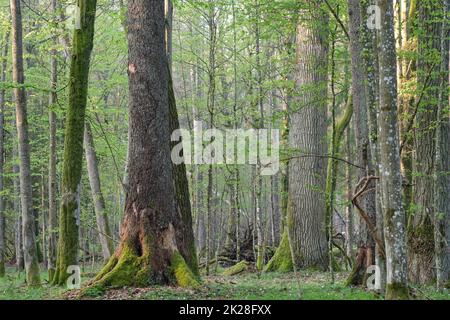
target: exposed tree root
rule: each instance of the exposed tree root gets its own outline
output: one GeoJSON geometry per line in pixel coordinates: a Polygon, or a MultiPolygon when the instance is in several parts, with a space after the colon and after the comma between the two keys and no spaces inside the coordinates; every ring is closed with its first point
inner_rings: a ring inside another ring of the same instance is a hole
{"type": "Polygon", "coordinates": [[[191,270],[186,263],[184,259],[178,251],[174,251],[168,261],[169,266],[164,274],[152,272],[149,253],[139,256],[137,251],[129,246],[123,246],[119,255],[112,256],[108,262],[100,272],[79,294],[88,296],[90,292],[102,292],[108,289],[113,289],[127,287],[147,287],[153,285],[172,285],[195,289],[200,287],[200,279],[191,270]]]}

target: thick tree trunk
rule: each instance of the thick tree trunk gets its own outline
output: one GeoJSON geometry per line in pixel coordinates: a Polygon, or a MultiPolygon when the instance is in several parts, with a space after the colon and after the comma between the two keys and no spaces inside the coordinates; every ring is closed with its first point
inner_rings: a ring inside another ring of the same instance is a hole
{"type": "MultiPolygon", "coordinates": [[[[3,197],[4,183],[3,174],[4,176],[4,152],[5,148],[4,139],[5,129],[4,131],[5,108],[5,89],[1,89],[0,92],[0,277],[5,277],[5,265],[6,233],[6,219],[4,215],[5,206],[4,204],[5,202],[3,197]]],[[[7,30],[4,39],[3,43],[2,62],[0,68],[0,82],[4,84],[6,80],[7,64],[7,60],[9,45],[9,30],[7,30]]]]}
{"type": "Polygon", "coordinates": [[[98,166],[98,162],[96,153],[90,124],[86,121],[85,125],[84,140],[87,168],[93,201],[99,237],[104,261],[108,261],[114,250],[114,246],[111,233],[109,226],[105,203],[101,188],[100,178],[98,166]]]}
{"type": "Polygon", "coordinates": [[[450,174],[450,156],[449,158],[450,148],[449,144],[450,138],[450,122],[449,113],[446,109],[449,101],[448,89],[449,79],[449,48],[448,33],[450,29],[448,21],[449,21],[450,0],[445,0],[445,15],[442,23],[441,38],[441,54],[439,99],[438,114],[438,123],[436,131],[436,148],[434,176],[435,174],[434,222],[436,262],[437,288],[450,287],[450,174]]]}
{"type": "Polygon", "coordinates": [[[72,265],[78,265],[79,235],[79,220],[77,216],[78,205],[77,201],[78,189],[81,179],[83,156],[83,140],[87,99],[89,67],[90,63],[90,57],[93,45],[94,27],[97,0],[78,0],[80,24],[79,29],[74,30],[71,60],[69,90],[69,103],[66,121],[63,169],[63,174],[61,190],[62,194],[59,224],[59,231],[58,252],[55,275],[51,283],[57,285],[64,285],[68,277],[67,268],[72,265]]]}
{"type": "Polygon", "coordinates": [[[439,74],[440,64],[436,62],[435,52],[440,52],[441,43],[440,41],[442,25],[441,19],[443,10],[443,0],[423,0],[418,2],[418,64],[417,77],[419,90],[424,90],[422,96],[416,118],[416,127],[414,141],[415,150],[413,161],[415,176],[413,192],[414,209],[412,213],[409,230],[410,275],[413,282],[424,284],[433,280],[435,276],[434,261],[434,230],[433,226],[434,212],[434,187],[433,174],[436,146],[435,140],[436,128],[435,123],[437,119],[438,101],[440,79],[439,74]]]}
{"type": "MultiPolygon", "coordinates": [[[[144,286],[152,284],[168,284],[173,283],[183,286],[198,286],[198,281],[194,271],[188,265],[189,261],[183,257],[183,248],[187,246],[188,236],[184,224],[188,223],[184,204],[176,194],[181,188],[174,185],[173,177],[177,175],[170,163],[170,111],[168,95],[169,89],[169,79],[164,38],[164,3],[156,1],[130,0],[128,4],[128,32],[129,54],[130,125],[129,188],[126,199],[125,216],[121,231],[121,242],[115,253],[107,264],[94,280],[93,286],[104,287],[144,286]]],[[[191,257],[194,261],[193,241],[189,241],[191,257]]],[[[183,190],[188,193],[184,185],[183,190]]]]}
{"type": "Polygon", "coordinates": [[[380,82],[380,99],[379,132],[381,187],[382,204],[383,208],[387,271],[386,299],[409,299],[407,277],[407,266],[405,220],[405,214],[402,201],[402,179],[400,169],[399,143],[397,123],[397,97],[396,56],[394,30],[394,20],[393,3],[388,0],[377,0],[381,13],[380,48],[379,52],[380,82]]]}
{"type": "Polygon", "coordinates": [[[40,286],[40,278],[35,234],[35,224],[32,205],[32,187],[30,163],[30,150],[28,134],[28,128],[26,98],[25,90],[22,86],[24,82],[23,55],[22,36],[22,20],[20,2],[19,0],[11,0],[10,4],[12,20],[12,51],[13,57],[12,61],[13,67],[13,82],[19,86],[14,89],[14,93],[16,105],[16,122],[19,147],[20,169],[20,187],[22,218],[24,261],[26,273],[27,284],[30,286],[40,286]]]}
{"type": "Polygon", "coordinates": [[[326,159],[315,156],[327,154],[327,125],[326,121],[327,103],[327,87],[328,17],[319,7],[318,2],[314,2],[310,11],[301,12],[310,19],[299,23],[297,30],[297,66],[295,78],[297,87],[302,91],[298,96],[295,108],[292,112],[290,120],[290,134],[289,139],[290,147],[301,155],[308,155],[304,157],[291,159],[289,165],[289,185],[288,218],[287,226],[294,263],[296,267],[316,267],[325,271],[328,266],[327,239],[325,226],[326,204],[325,190],[326,180],[326,159]]]}

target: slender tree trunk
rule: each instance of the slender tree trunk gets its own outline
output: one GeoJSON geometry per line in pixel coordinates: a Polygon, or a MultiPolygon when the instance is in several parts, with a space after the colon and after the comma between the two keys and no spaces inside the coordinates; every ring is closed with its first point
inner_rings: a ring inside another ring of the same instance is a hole
{"type": "MultiPolygon", "coordinates": [[[[50,283],[53,279],[56,267],[57,241],[56,233],[57,229],[57,202],[56,198],[57,194],[57,186],[56,182],[57,168],[57,123],[56,114],[53,109],[57,101],[57,83],[58,79],[57,70],[56,48],[51,51],[51,90],[49,101],[50,108],[49,115],[50,138],[49,136],[50,146],[48,188],[48,249],[47,266],[49,279],[50,283]]],[[[53,17],[56,21],[57,7],[57,0],[52,0],[51,4],[53,17]]],[[[58,44],[56,37],[54,40],[54,45],[58,44]]]]}
{"type": "Polygon", "coordinates": [[[397,97],[396,56],[394,30],[394,20],[393,3],[388,0],[377,0],[381,13],[380,47],[379,54],[380,80],[380,99],[379,132],[381,187],[381,192],[383,209],[387,270],[387,276],[386,299],[409,299],[407,278],[408,274],[407,269],[405,214],[402,201],[402,179],[400,169],[399,142],[397,123],[397,97]]]}
{"type": "MultiPolygon", "coordinates": [[[[400,106],[399,104],[400,126],[400,140],[403,144],[401,150],[401,164],[402,174],[407,182],[412,182],[413,176],[412,158],[413,150],[413,135],[408,130],[408,125],[412,113],[411,106],[413,102],[413,98],[412,94],[408,92],[408,86],[411,79],[411,73],[415,68],[415,63],[410,59],[404,58],[399,60],[401,73],[400,75],[399,88],[401,93],[399,96],[400,106]]],[[[412,52],[410,34],[411,24],[409,12],[409,0],[401,0],[400,3],[400,40],[401,49],[407,52],[412,52]]],[[[409,187],[404,189],[404,196],[405,208],[407,212],[411,209],[412,195],[412,188],[409,187]]]]}
{"type": "MultiPolygon", "coordinates": [[[[198,286],[198,281],[183,255],[181,249],[184,245],[177,233],[183,233],[185,229],[181,226],[186,222],[183,217],[183,210],[176,194],[177,188],[173,182],[173,167],[170,163],[170,134],[169,79],[164,38],[164,3],[157,1],[131,0],[128,4],[129,81],[130,101],[129,105],[130,125],[129,190],[127,194],[120,244],[108,263],[95,279],[93,285],[103,287],[146,286],[150,284],[166,284],[175,283],[181,286],[198,286]]],[[[187,234],[181,236],[186,238],[187,234]]]]}
{"type": "MultiPolygon", "coordinates": [[[[263,178],[261,174],[261,161],[259,151],[259,144],[258,147],[258,160],[256,172],[257,176],[256,195],[256,217],[257,239],[257,257],[256,266],[258,271],[262,270],[264,263],[264,245],[265,241],[264,232],[265,228],[264,225],[265,223],[263,215],[263,195],[263,178]]],[[[258,129],[263,129],[265,125],[263,87],[263,79],[261,61],[261,53],[260,16],[260,5],[259,0],[255,0],[255,38],[256,42],[255,44],[256,50],[257,92],[257,103],[259,114],[257,119],[258,129]]]]}
{"type": "Polygon", "coordinates": [[[22,217],[24,260],[27,283],[30,286],[40,286],[40,279],[35,233],[35,223],[32,205],[32,186],[30,162],[30,150],[28,134],[28,126],[25,87],[23,87],[24,81],[23,54],[22,37],[22,20],[20,2],[19,0],[10,0],[10,4],[12,20],[12,28],[13,80],[18,86],[14,89],[14,93],[16,105],[16,122],[19,147],[20,169],[20,186],[22,217]]]}
{"type": "MultiPolygon", "coordinates": [[[[359,0],[349,0],[349,24],[350,46],[352,77],[352,91],[355,113],[354,122],[355,134],[357,149],[357,161],[360,168],[357,177],[358,181],[370,175],[371,173],[371,151],[369,141],[368,103],[366,95],[364,76],[363,52],[361,32],[362,23],[361,20],[361,9],[359,0]]],[[[365,285],[366,276],[366,268],[375,263],[375,242],[364,220],[360,216],[360,234],[358,255],[362,253],[363,257],[358,257],[347,283],[354,285],[365,285]]],[[[374,184],[371,181],[370,191],[365,194],[361,199],[357,199],[368,216],[374,226],[376,223],[376,204],[374,184]]]]}
{"type": "MultiPolygon", "coordinates": [[[[351,202],[353,193],[352,186],[352,170],[351,166],[346,166],[346,198],[347,202],[345,214],[346,226],[345,232],[346,234],[346,252],[347,256],[353,259],[354,255],[354,227],[353,210],[353,206],[351,202]]],[[[348,127],[346,131],[346,157],[349,162],[352,158],[351,149],[351,132],[352,128],[348,127]]]]}
{"type": "Polygon", "coordinates": [[[87,121],[85,124],[84,140],[86,161],[87,163],[87,168],[93,201],[99,237],[104,261],[108,261],[114,250],[114,246],[111,233],[109,226],[105,203],[101,188],[100,178],[98,166],[98,162],[91,129],[90,125],[87,121]]]}
{"type": "MultiPolygon", "coordinates": [[[[5,129],[4,131],[5,105],[5,90],[1,88],[0,93],[0,277],[5,277],[5,265],[6,233],[6,219],[4,215],[5,206],[4,196],[3,198],[4,182],[3,176],[4,174],[4,149],[5,151],[4,137],[5,129]]],[[[8,54],[9,44],[9,30],[7,30],[4,38],[3,45],[2,60],[0,72],[0,82],[5,84],[6,78],[7,58],[8,54]]]]}
{"type": "MultiPolygon", "coordinates": [[[[209,8],[208,17],[209,43],[209,61],[208,86],[207,107],[209,115],[209,119],[210,127],[213,128],[214,124],[216,82],[216,51],[217,37],[216,12],[215,3],[211,0],[208,3],[209,8]]],[[[206,222],[206,274],[209,275],[209,262],[211,254],[211,217],[213,213],[212,211],[213,191],[213,169],[212,164],[209,164],[208,171],[207,201],[206,222]]]]}
{"type": "MultiPolygon", "coordinates": [[[[20,170],[18,165],[14,164],[12,169],[14,174],[13,183],[14,198],[13,203],[13,208],[15,213],[18,214],[17,217],[15,230],[16,230],[15,244],[16,256],[16,261],[17,269],[19,272],[25,269],[24,262],[23,240],[22,223],[21,209],[20,202],[20,182],[19,176],[20,170]]],[[[16,139],[17,132],[14,130],[13,137],[13,151],[14,159],[16,159],[18,154],[16,139]]],[[[13,120],[13,126],[15,126],[15,120],[13,120]]]]}
{"type": "Polygon", "coordinates": [[[78,189],[81,179],[83,156],[83,140],[87,99],[89,69],[90,65],[90,57],[93,45],[94,27],[97,0],[79,0],[77,4],[80,15],[80,28],[74,30],[73,45],[71,60],[69,90],[69,103],[66,121],[63,169],[63,174],[61,190],[62,194],[60,213],[58,251],[55,275],[51,283],[57,285],[64,285],[68,277],[67,268],[72,265],[78,265],[79,235],[79,220],[77,216],[78,205],[77,201],[78,189]]]}
{"type": "MultiPolygon", "coordinates": [[[[377,31],[369,28],[366,22],[369,19],[371,0],[362,0],[360,3],[362,21],[361,42],[363,52],[362,54],[364,70],[364,87],[366,99],[369,133],[370,158],[368,165],[368,173],[372,176],[380,176],[379,167],[380,160],[378,142],[378,132],[379,78],[378,56],[376,52],[378,43],[377,35],[377,31]]],[[[368,188],[375,188],[376,200],[375,199],[376,223],[376,233],[378,238],[384,243],[383,224],[383,218],[381,206],[381,200],[380,187],[379,183],[374,184],[370,183],[368,188]]],[[[386,276],[386,264],[384,254],[384,249],[377,243],[375,246],[375,264],[379,267],[381,280],[380,285],[381,291],[384,291],[386,276]]]]}

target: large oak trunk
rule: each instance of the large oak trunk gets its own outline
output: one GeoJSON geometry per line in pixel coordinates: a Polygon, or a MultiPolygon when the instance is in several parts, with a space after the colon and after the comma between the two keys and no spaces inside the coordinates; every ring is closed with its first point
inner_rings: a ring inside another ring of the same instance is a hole
{"type": "MultiPolygon", "coordinates": [[[[93,285],[103,287],[146,286],[153,284],[177,284],[181,286],[197,286],[196,257],[193,238],[190,211],[186,209],[189,201],[186,176],[182,181],[175,179],[180,173],[171,165],[170,150],[170,129],[178,124],[171,121],[169,104],[169,76],[164,39],[164,3],[155,1],[131,0],[128,5],[129,80],[130,101],[129,106],[130,117],[129,166],[129,180],[125,208],[125,216],[121,231],[121,242],[116,252],[94,281],[93,285]]],[[[174,103],[172,94],[170,100],[174,103]]]]}

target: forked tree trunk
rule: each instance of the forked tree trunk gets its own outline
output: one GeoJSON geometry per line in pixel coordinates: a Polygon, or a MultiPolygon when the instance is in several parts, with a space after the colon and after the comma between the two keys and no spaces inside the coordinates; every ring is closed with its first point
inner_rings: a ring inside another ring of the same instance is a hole
{"type": "Polygon", "coordinates": [[[405,213],[402,202],[402,180],[400,168],[399,141],[397,123],[397,97],[396,56],[394,30],[394,20],[393,3],[389,0],[378,0],[377,3],[381,10],[380,51],[379,49],[380,84],[379,135],[381,186],[382,206],[384,221],[387,278],[386,299],[409,299],[407,277],[406,235],[405,226],[405,213]]]}
{"type": "Polygon", "coordinates": [[[26,96],[25,90],[23,86],[24,82],[23,55],[22,34],[22,20],[20,2],[19,0],[11,0],[10,4],[12,20],[12,51],[13,57],[12,61],[13,67],[13,82],[19,85],[14,90],[16,106],[16,122],[19,147],[20,169],[20,188],[22,219],[24,261],[26,273],[26,278],[28,286],[40,286],[40,280],[35,231],[35,223],[32,205],[32,185],[30,163],[30,148],[29,144],[26,96]]]}
{"type": "Polygon", "coordinates": [[[129,105],[130,123],[129,187],[126,198],[125,215],[121,230],[121,242],[115,253],[107,264],[94,280],[92,286],[103,287],[145,286],[152,284],[177,284],[181,286],[198,286],[196,271],[192,266],[196,259],[190,217],[187,217],[186,204],[189,196],[186,179],[183,185],[174,185],[173,179],[177,174],[170,163],[170,132],[171,126],[169,100],[169,78],[164,38],[164,3],[159,1],[129,0],[128,7],[129,81],[130,101],[129,105]],[[182,194],[175,193],[183,190],[182,194]]]}
{"type": "Polygon", "coordinates": [[[87,121],[85,125],[84,140],[87,168],[93,201],[96,218],[98,232],[104,260],[108,261],[114,250],[113,240],[109,226],[105,203],[101,188],[100,178],[98,166],[98,162],[93,140],[92,131],[89,123],[87,121]]]}
{"type": "Polygon", "coordinates": [[[90,57],[93,45],[94,27],[97,0],[79,0],[77,3],[80,16],[78,17],[80,22],[79,28],[74,30],[71,60],[69,90],[69,103],[66,121],[62,185],[61,190],[62,194],[59,224],[59,236],[56,269],[52,283],[56,285],[64,285],[68,277],[67,268],[72,265],[78,265],[79,235],[79,220],[77,216],[78,206],[77,200],[82,171],[83,155],[83,140],[87,99],[89,67],[90,63],[90,57]]]}

